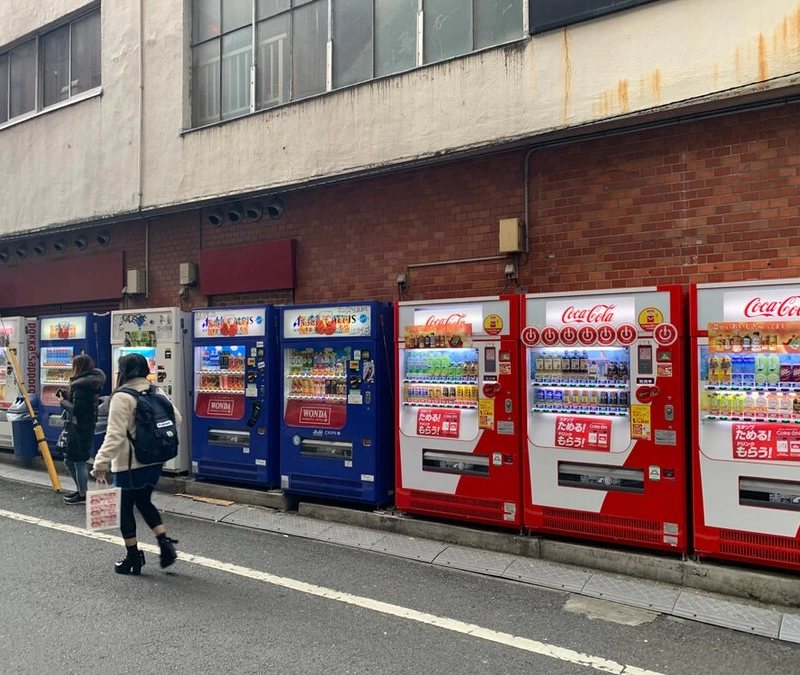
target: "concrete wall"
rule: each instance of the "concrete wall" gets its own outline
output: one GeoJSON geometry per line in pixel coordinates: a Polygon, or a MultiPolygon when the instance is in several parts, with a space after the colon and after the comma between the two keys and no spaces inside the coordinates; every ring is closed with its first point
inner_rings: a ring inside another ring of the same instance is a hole
{"type": "MultiPolygon", "coordinates": [[[[569,128],[760,92],[786,92],[797,84],[800,61],[800,2],[785,0],[667,0],[444,63],[340,91],[203,130],[187,132],[189,58],[184,0],[165,0],[155,3],[143,2],[144,115],[139,134],[139,2],[103,7],[103,95],[0,130],[0,156],[19,158],[0,167],[3,208],[0,214],[0,235],[174,206],[229,195],[290,187],[468,150],[488,148],[569,128]],[[139,184],[139,157],[144,181],[139,184]]],[[[79,5],[65,0],[43,0],[37,3],[8,0],[0,4],[0,46],[79,5]]]]}

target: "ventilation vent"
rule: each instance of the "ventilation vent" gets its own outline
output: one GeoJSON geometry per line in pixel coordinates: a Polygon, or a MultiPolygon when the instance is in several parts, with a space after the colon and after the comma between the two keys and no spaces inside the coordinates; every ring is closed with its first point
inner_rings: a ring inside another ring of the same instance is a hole
{"type": "Polygon", "coordinates": [[[504,506],[505,502],[500,500],[479,499],[419,491],[411,491],[409,508],[432,514],[461,519],[466,518],[498,523],[508,526],[504,506]]]}
{"type": "Polygon", "coordinates": [[[217,477],[225,479],[246,479],[252,481],[256,480],[257,476],[257,467],[251,464],[241,464],[226,462],[203,460],[198,463],[198,474],[217,477]]]}
{"type": "Polygon", "coordinates": [[[544,508],[542,524],[543,529],[580,534],[593,537],[601,537],[617,540],[655,544],[662,544],[663,526],[662,522],[639,519],[611,516],[566,509],[544,508]]]}
{"type": "Polygon", "coordinates": [[[324,476],[297,474],[289,474],[289,492],[303,492],[323,496],[329,496],[335,498],[350,497],[363,498],[362,482],[324,476]]]}
{"type": "Polygon", "coordinates": [[[719,529],[719,552],[752,559],[756,562],[763,561],[787,564],[800,565],[800,541],[793,538],[732,530],[719,529]]]}

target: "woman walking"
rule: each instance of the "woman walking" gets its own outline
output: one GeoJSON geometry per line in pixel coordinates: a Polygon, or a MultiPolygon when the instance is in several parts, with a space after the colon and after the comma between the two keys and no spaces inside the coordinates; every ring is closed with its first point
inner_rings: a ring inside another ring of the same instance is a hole
{"type": "MultiPolygon", "coordinates": [[[[125,387],[141,392],[148,390],[151,384],[148,378],[150,374],[148,362],[141,354],[131,353],[120,358],[118,366],[117,386],[110,400],[108,423],[105,439],[95,458],[92,476],[103,481],[109,468],[114,474],[114,486],[121,488],[120,528],[127,551],[126,557],[115,563],[115,571],[120,574],[139,575],[145,562],[144,554],[138,547],[136,524],[134,513],[135,506],[155,535],[160,548],[160,566],[165,569],[178,558],[174,545],[178,541],[168,537],[159,512],[150,499],[162,472],[162,463],[142,465],[137,461],[129,436],[134,439],[137,432],[135,423],[137,398],[133,395],[118,389],[125,387]]],[[[182,418],[178,410],[174,408],[176,425],[180,424],[182,418]]]]}
{"type": "Polygon", "coordinates": [[[68,504],[85,504],[88,479],[88,462],[93,446],[99,399],[106,378],[104,373],[95,367],[94,360],[88,355],[82,354],[74,357],[72,361],[72,370],[66,395],[62,395],[60,389],[56,395],[66,413],[65,430],[67,437],[67,443],[64,449],[64,463],[75,483],[76,491],[64,497],[64,502],[68,504]]]}

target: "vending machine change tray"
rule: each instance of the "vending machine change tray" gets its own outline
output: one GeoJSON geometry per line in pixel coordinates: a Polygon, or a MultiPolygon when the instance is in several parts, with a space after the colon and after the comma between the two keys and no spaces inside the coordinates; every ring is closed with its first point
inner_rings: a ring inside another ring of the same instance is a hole
{"type": "Polygon", "coordinates": [[[423,450],[423,470],[476,476],[489,476],[489,457],[485,455],[476,455],[465,453],[452,452],[437,450],[423,450]]]}
{"type": "Polygon", "coordinates": [[[749,477],[739,477],[739,503],[742,505],[784,510],[800,511],[800,483],[795,482],[749,477]]]}
{"type": "Polygon", "coordinates": [[[217,445],[249,448],[250,440],[250,432],[246,430],[224,429],[212,428],[208,430],[208,443],[211,445],[217,445]]]}
{"type": "Polygon", "coordinates": [[[352,460],[353,454],[353,444],[349,442],[321,440],[313,439],[301,439],[301,456],[346,460],[352,460]]]}
{"type": "Polygon", "coordinates": [[[595,465],[558,462],[558,482],[559,486],[633,493],[644,493],[644,473],[643,469],[616,467],[601,465],[595,465]]]}

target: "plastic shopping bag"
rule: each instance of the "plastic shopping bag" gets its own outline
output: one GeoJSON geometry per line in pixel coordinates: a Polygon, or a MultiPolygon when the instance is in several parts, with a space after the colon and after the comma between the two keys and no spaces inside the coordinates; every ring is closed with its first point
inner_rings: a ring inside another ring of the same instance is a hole
{"type": "Polygon", "coordinates": [[[95,484],[95,488],[87,490],[86,507],[86,529],[94,531],[115,528],[119,528],[120,516],[121,488],[109,487],[105,480],[98,480],[95,484]]]}

